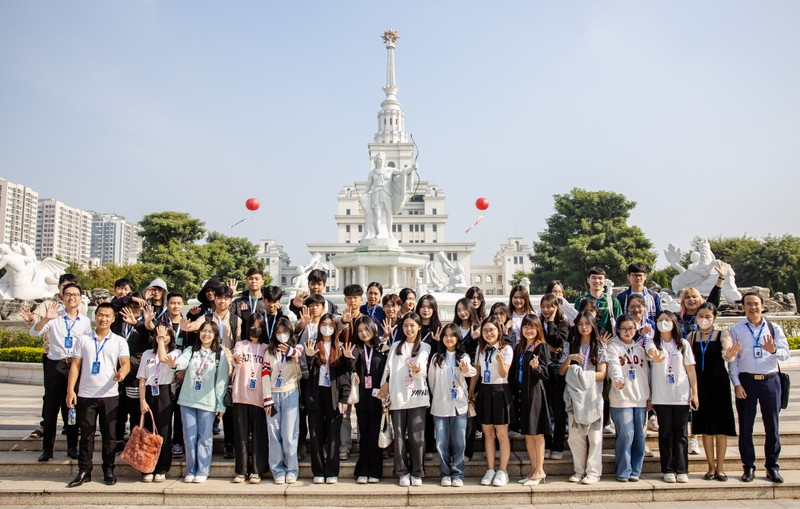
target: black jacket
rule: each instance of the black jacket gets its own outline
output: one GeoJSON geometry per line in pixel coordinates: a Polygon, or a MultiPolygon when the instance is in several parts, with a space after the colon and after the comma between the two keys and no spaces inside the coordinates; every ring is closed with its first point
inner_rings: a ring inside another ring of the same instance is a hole
{"type": "MultiPolygon", "coordinates": [[[[350,373],[352,369],[354,360],[340,355],[336,364],[329,366],[331,382],[332,398],[334,412],[338,413],[338,403],[346,404],[350,394],[351,384],[350,373]]],[[[315,357],[307,356],[307,360],[309,376],[305,383],[305,388],[304,392],[306,407],[309,410],[319,410],[319,381],[320,367],[315,357]]],[[[322,349],[322,344],[318,346],[322,349]]]]}
{"type": "Polygon", "coordinates": [[[372,395],[373,389],[379,389],[387,358],[387,352],[382,352],[377,349],[373,349],[372,357],[370,365],[370,374],[372,382],[372,388],[367,389],[365,385],[367,373],[366,365],[366,357],[362,346],[353,351],[358,354],[355,361],[355,371],[358,375],[360,379],[359,390],[359,401],[356,406],[361,410],[372,412],[382,412],[383,408],[382,401],[372,395]]]}

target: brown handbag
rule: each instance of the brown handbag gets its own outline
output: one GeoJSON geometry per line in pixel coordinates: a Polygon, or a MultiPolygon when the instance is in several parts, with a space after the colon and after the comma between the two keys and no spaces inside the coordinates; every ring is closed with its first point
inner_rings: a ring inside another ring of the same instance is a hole
{"type": "MultiPolygon", "coordinates": [[[[160,454],[161,449],[163,442],[163,438],[157,432],[148,432],[144,426],[145,414],[142,413],[139,425],[134,427],[130,434],[128,441],[120,457],[123,460],[139,471],[148,474],[153,472],[160,454]]],[[[154,417],[151,409],[149,412],[154,429],[156,428],[154,417]]]]}

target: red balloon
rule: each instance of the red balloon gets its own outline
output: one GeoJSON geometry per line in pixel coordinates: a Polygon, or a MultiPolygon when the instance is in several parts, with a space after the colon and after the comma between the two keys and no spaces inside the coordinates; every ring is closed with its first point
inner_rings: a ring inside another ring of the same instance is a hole
{"type": "Polygon", "coordinates": [[[489,205],[489,200],[484,197],[481,197],[476,200],[475,205],[479,210],[484,210],[488,209],[489,205]]]}
{"type": "Polygon", "coordinates": [[[260,208],[260,202],[258,199],[254,198],[250,198],[246,200],[246,208],[249,210],[254,211],[260,208]]]}

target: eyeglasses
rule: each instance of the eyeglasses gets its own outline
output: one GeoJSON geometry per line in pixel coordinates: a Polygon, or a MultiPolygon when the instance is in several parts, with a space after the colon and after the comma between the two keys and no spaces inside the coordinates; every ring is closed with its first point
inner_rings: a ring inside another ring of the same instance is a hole
{"type": "Polygon", "coordinates": [[[64,294],[64,298],[80,298],[82,294],[78,293],[67,293],[69,294],[64,294]]]}
{"type": "Polygon", "coordinates": [[[636,331],[636,328],[634,327],[621,327],[617,329],[622,332],[632,332],[636,331]]]}
{"type": "Polygon", "coordinates": [[[641,278],[645,278],[646,276],[646,274],[642,273],[632,273],[628,275],[630,276],[637,279],[641,278]]]}

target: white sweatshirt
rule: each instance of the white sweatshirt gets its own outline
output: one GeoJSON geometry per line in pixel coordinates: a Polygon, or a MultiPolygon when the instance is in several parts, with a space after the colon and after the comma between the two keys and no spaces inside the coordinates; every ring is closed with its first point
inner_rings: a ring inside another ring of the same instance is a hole
{"type": "Polygon", "coordinates": [[[438,417],[452,417],[466,414],[468,407],[468,384],[466,378],[475,376],[477,372],[474,366],[470,364],[468,355],[464,354],[462,359],[466,359],[468,371],[465,375],[461,370],[459,363],[461,359],[455,359],[455,352],[451,353],[447,352],[441,367],[437,366],[438,353],[433,356],[428,373],[428,383],[432,394],[431,403],[431,415],[438,417]],[[452,398],[451,389],[455,389],[456,399],[452,398]]]}
{"type": "Polygon", "coordinates": [[[389,382],[389,392],[390,410],[397,410],[424,407],[430,406],[429,393],[427,382],[427,366],[430,353],[430,346],[424,343],[419,344],[419,351],[416,357],[411,356],[414,347],[412,343],[403,342],[400,355],[396,353],[397,345],[392,345],[389,352],[381,384],[389,382]],[[409,359],[419,365],[420,371],[414,375],[409,369],[408,364],[409,359]]]}
{"type": "Polygon", "coordinates": [[[612,384],[609,393],[610,408],[634,408],[645,407],[650,396],[649,377],[650,370],[644,348],[640,342],[633,342],[627,345],[616,336],[606,348],[606,354],[608,369],[608,377],[612,384]],[[623,389],[614,388],[613,383],[618,380],[625,382],[623,389]]]}

